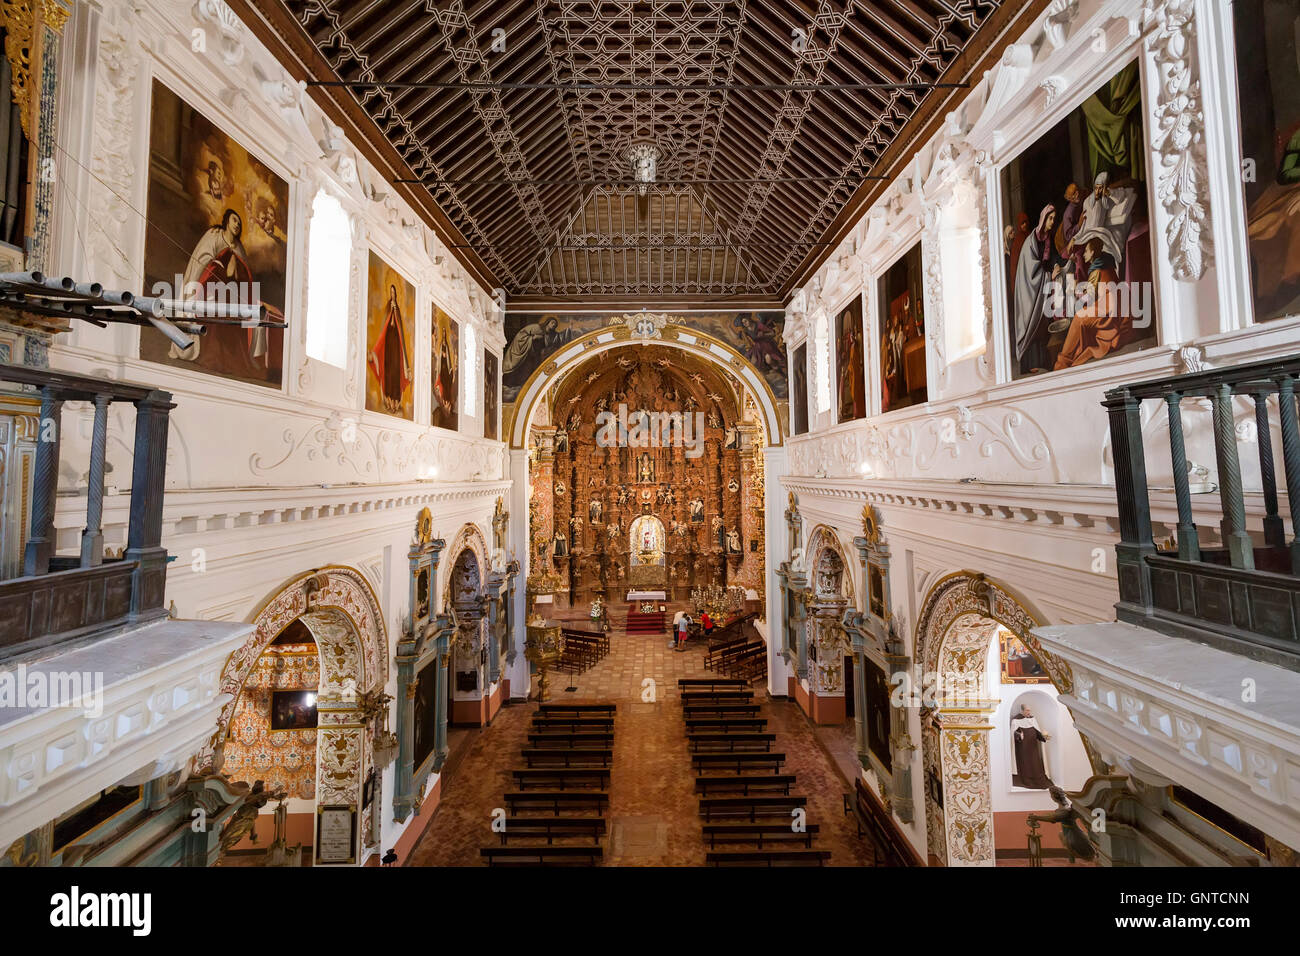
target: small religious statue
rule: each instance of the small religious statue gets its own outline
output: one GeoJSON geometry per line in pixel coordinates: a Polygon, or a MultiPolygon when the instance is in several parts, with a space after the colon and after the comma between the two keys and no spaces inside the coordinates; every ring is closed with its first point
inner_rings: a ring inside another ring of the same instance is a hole
{"type": "Polygon", "coordinates": [[[570,525],[572,534],[575,541],[581,536],[583,525],[583,518],[579,515],[575,515],[570,518],[570,525]]]}
{"type": "Polygon", "coordinates": [[[649,453],[645,452],[639,457],[637,469],[638,480],[642,482],[654,482],[654,462],[649,453]]]}
{"type": "Polygon", "coordinates": [[[558,454],[568,453],[569,448],[568,435],[563,430],[555,434],[554,452],[558,454]]]}
{"type": "Polygon", "coordinates": [[[704,522],[704,504],[703,499],[698,497],[691,500],[689,504],[689,515],[692,522],[704,522]]]}
{"type": "Polygon", "coordinates": [[[1076,859],[1091,860],[1097,855],[1094,846],[1079,823],[1079,814],[1073,807],[1063,789],[1052,785],[1048,792],[1059,808],[1049,813],[1029,813],[1026,818],[1032,830],[1036,830],[1036,823],[1059,823],[1061,828],[1060,836],[1061,842],[1069,854],[1069,861],[1072,865],[1076,859]]]}
{"type": "Polygon", "coordinates": [[[554,485],[554,493],[558,496],[564,496],[567,492],[567,488],[565,482],[562,480],[557,480],[554,485]]]}
{"type": "Polygon", "coordinates": [[[554,546],[553,553],[558,557],[566,556],[568,553],[568,541],[562,533],[556,532],[554,536],[554,546]]]}
{"type": "Polygon", "coordinates": [[[724,432],[724,438],[723,447],[726,449],[734,449],[738,447],[738,436],[737,429],[732,425],[727,425],[724,432]]]}
{"type": "Polygon", "coordinates": [[[575,409],[570,416],[568,422],[568,429],[571,431],[577,431],[581,424],[581,414],[575,409]]]}
{"type": "Polygon", "coordinates": [[[740,487],[739,482],[734,477],[729,480],[727,487],[729,492],[733,494],[737,493],[740,487]]]}
{"type": "Polygon", "coordinates": [[[706,423],[707,427],[716,429],[722,427],[722,421],[716,409],[710,409],[706,419],[706,423]]]}
{"type": "Polygon", "coordinates": [[[1054,785],[1047,774],[1043,753],[1043,743],[1050,739],[1050,735],[1043,733],[1028,705],[1022,705],[1020,710],[1011,720],[1013,743],[1011,767],[1013,786],[1037,790],[1049,789],[1054,785]]]}
{"type": "Polygon", "coordinates": [[[603,502],[599,499],[591,499],[589,507],[589,519],[593,525],[603,521],[603,502]]]}
{"type": "Polygon", "coordinates": [[[729,554],[738,554],[742,553],[742,549],[741,542],[738,531],[732,529],[727,531],[726,536],[726,548],[729,554]]]}

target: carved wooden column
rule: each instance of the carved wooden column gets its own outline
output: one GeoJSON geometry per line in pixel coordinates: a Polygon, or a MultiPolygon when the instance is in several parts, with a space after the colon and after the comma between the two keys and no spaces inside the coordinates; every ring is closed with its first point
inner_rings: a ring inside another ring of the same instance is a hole
{"type": "Polygon", "coordinates": [[[50,559],[56,547],[53,519],[55,515],[61,438],[61,416],[63,401],[53,390],[48,388],[42,390],[41,408],[34,471],[34,485],[31,530],[25,550],[23,575],[30,576],[48,573],[50,559]]]}
{"type": "Polygon", "coordinates": [[[136,423],[128,540],[125,559],[138,561],[132,595],[132,615],[135,619],[163,614],[167,561],[167,550],[161,546],[162,503],[164,492],[168,434],[168,415],[174,405],[168,392],[155,390],[136,402],[136,423]]]}

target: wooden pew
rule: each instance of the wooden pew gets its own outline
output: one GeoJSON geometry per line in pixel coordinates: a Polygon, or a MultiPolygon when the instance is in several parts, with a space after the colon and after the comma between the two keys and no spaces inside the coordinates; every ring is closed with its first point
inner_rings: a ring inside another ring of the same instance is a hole
{"type": "Polygon", "coordinates": [[[520,751],[530,770],[536,766],[552,767],[558,765],[569,767],[597,765],[608,768],[612,762],[612,748],[571,749],[549,748],[525,748],[520,751]]]}
{"type": "Polygon", "coordinates": [[[747,843],[756,842],[759,848],[763,848],[764,843],[781,842],[803,842],[806,848],[811,848],[813,836],[819,832],[819,824],[806,824],[802,833],[794,831],[789,823],[730,823],[726,824],[702,824],[703,835],[712,850],[719,843],[747,843]]]}
{"type": "Polygon", "coordinates": [[[711,640],[705,656],[704,664],[706,669],[713,669],[723,653],[727,650],[747,642],[747,636],[735,634],[722,639],[715,638],[711,640]]]}
{"type": "Polygon", "coordinates": [[[711,752],[724,751],[728,752],[761,750],[768,751],[776,739],[776,734],[768,732],[749,732],[741,731],[730,733],[692,731],[687,734],[688,745],[693,752],[701,752],[706,750],[711,752]]]}
{"type": "Polygon", "coordinates": [[[544,846],[498,846],[481,848],[480,853],[490,866],[558,866],[562,865],[595,866],[603,859],[603,849],[599,846],[548,845],[544,846]]]}
{"type": "Polygon", "coordinates": [[[872,850],[874,864],[886,866],[926,866],[926,861],[915,849],[909,840],[893,826],[889,815],[878,798],[862,783],[861,779],[856,779],[854,794],[843,794],[845,815],[855,813],[859,837],[866,835],[872,850]]]}
{"type": "Polygon", "coordinates": [[[549,746],[575,748],[608,748],[613,746],[614,736],[612,732],[583,731],[579,732],[558,732],[530,733],[526,736],[531,747],[538,748],[549,746]]]}
{"type": "Polygon", "coordinates": [[[506,816],[504,829],[499,834],[501,845],[507,845],[509,838],[524,838],[545,836],[548,844],[552,843],[555,837],[588,837],[597,844],[606,831],[606,821],[604,817],[536,817],[506,816]]]}
{"type": "Polygon", "coordinates": [[[533,729],[539,732],[566,732],[570,733],[585,732],[612,732],[614,721],[612,717],[533,717],[532,722],[533,729]]]}
{"type": "Polygon", "coordinates": [[[616,710],[616,704],[584,704],[544,703],[538,705],[537,716],[548,717],[590,717],[604,715],[612,718],[616,710]]]}
{"type": "Polygon", "coordinates": [[[782,752],[761,752],[711,753],[695,753],[691,755],[693,769],[698,774],[705,770],[730,770],[737,774],[749,771],[767,771],[771,773],[780,773],[786,755],[782,752]]]}
{"type": "Polygon", "coordinates": [[[562,635],[567,639],[572,638],[583,641],[593,640],[602,655],[609,651],[610,641],[608,632],[601,630],[589,630],[570,627],[561,627],[562,635]]]}
{"type": "Polygon", "coordinates": [[[708,797],[699,798],[700,814],[705,818],[705,822],[712,822],[715,817],[729,818],[734,817],[746,818],[752,823],[757,822],[760,817],[779,817],[792,820],[791,811],[805,807],[807,803],[807,796],[771,795],[708,797]]]}
{"type": "Polygon", "coordinates": [[[751,690],[735,690],[733,691],[716,691],[700,692],[689,691],[681,693],[682,705],[711,705],[733,703],[751,703],[755,693],[751,690]]]}
{"type": "Polygon", "coordinates": [[[732,688],[737,689],[745,689],[747,684],[744,680],[732,678],[679,678],[678,683],[679,691],[694,691],[702,688],[711,690],[732,688]]]}
{"type": "Polygon", "coordinates": [[[789,795],[791,786],[796,782],[796,774],[773,774],[744,776],[733,775],[717,776],[700,776],[696,778],[695,791],[703,795],[731,793],[747,796],[752,793],[773,792],[779,791],[784,795],[789,795]]]}
{"type": "Polygon", "coordinates": [[[520,808],[537,811],[550,810],[557,818],[564,811],[588,811],[603,815],[608,806],[608,793],[604,791],[520,791],[506,793],[505,797],[508,813],[515,814],[520,808]]]}
{"type": "Polygon", "coordinates": [[[532,769],[516,769],[512,771],[516,787],[521,791],[539,788],[562,791],[577,789],[607,789],[609,784],[610,772],[607,768],[536,768],[532,769]]]}
{"type": "Polygon", "coordinates": [[[707,718],[687,718],[685,722],[688,731],[697,730],[710,730],[724,733],[734,730],[761,731],[765,730],[768,722],[766,718],[750,717],[709,717],[707,718]]]}
{"type": "Polygon", "coordinates": [[[831,856],[830,851],[806,849],[767,849],[750,851],[711,851],[706,854],[706,863],[715,866],[731,865],[736,866],[773,866],[777,865],[796,866],[824,866],[831,856]]]}
{"type": "Polygon", "coordinates": [[[683,712],[686,719],[718,719],[732,716],[746,718],[757,717],[760,712],[761,705],[740,703],[732,704],[689,705],[683,708],[683,712]]]}

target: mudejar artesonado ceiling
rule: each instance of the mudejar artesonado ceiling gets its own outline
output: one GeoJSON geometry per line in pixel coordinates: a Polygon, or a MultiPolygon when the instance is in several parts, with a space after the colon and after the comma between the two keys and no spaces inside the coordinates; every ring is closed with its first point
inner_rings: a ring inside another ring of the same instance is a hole
{"type": "Polygon", "coordinates": [[[799,280],[842,239],[854,216],[904,161],[903,151],[949,110],[997,53],[992,48],[1014,19],[1037,14],[1048,0],[854,0],[810,3],[722,0],[634,3],[623,0],[454,0],[235,0],[233,6],[338,122],[365,142],[368,155],[487,287],[504,289],[513,308],[581,302],[778,306],[799,280]]]}

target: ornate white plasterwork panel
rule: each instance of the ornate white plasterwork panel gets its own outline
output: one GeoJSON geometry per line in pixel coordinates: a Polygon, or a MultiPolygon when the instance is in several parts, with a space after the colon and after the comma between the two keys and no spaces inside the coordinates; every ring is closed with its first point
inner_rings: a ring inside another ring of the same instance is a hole
{"type": "Polygon", "coordinates": [[[1143,29],[1150,31],[1144,43],[1158,74],[1159,92],[1155,104],[1149,104],[1152,143],[1159,163],[1155,193],[1169,216],[1165,229],[1174,278],[1184,281],[1198,281],[1213,264],[1213,243],[1210,225],[1208,170],[1204,129],[1205,119],[1198,58],[1198,32],[1195,12],[1196,0],[1143,0],[1142,17],[1143,29]]]}
{"type": "Polygon", "coordinates": [[[1001,481],[1059,481],[1060,472],[1049,434],[1023,410],[1012,406],[969,407],[957,404],[949,413],[916,418],[891,424],[882,421],[820,435],[794,438],[788,442],[789,470],[792,475],[832,477],[933,478],[978,478],[1001,481]]]}

